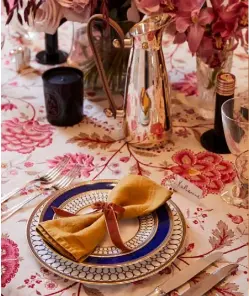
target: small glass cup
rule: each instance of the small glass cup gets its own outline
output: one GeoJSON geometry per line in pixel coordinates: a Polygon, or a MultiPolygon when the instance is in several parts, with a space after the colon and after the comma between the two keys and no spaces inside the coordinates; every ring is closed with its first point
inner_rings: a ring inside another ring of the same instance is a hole
{"type": "Polygon", "coordinates": [[[236,184],[232,186],[230,190],[225,192],[221,195],[223,200],[230,204],[248,209],[249,179],[249,150],[247,150],[239,155],[236,159],[235,164],[236,171],[238,179],[236,184]]]}
{"type": "Polygon", "coordinates": [[[245,99],[237,98],[235,99],[230,99],[225,102],[222,106],[221,110],[222,116],[222,121],[225,135],[227,144],[231,153],[237,156],[248,149],[249,131],[249,121],[248,117],[249,103],[245,99]]]}
{"type": "Polygon", "coordinates": [[[223,126],[227,144],[231,153],[237,157],[235,162],[235,166],[237,174],[238,179],[237,183],[233,184],[232,187],[225,191],[221,195],[222,199],[228,203],[239,207],[248,208],[248,174],[247,177],[247,181],[244,177],[244,174],[248,173],[248,152],[249,130],[249,122],[248,113],[249,107],[248,100],[240,98],[236,98],[228,100],[223,104],[221,109],[223,126]]]}

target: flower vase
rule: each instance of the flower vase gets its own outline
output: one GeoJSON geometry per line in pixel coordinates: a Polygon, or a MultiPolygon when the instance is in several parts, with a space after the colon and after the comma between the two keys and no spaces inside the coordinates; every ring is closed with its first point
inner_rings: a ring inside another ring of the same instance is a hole
{"type": "Polygon", "coordinates": [[[215,104],[216,90],[216,85],[217,75],[222,72],[230,72],[232,67],[233,51],[216,51],[212,57],[212,63],[208,63],[201,58],[201,57],[197,55],[197,77],[198,99],[198,111],[201,116],[207,119],[213,119],[214,117],[215,104]]]}
{"type": "MultiPolygon", "coordinates": [[[[109,84],[110,90],[115,94],[123,94],[124,90],[127,69],[130,49],[116,49],[113,45],[113,40],[118,37],[114,33],[111,28],[103,28],[103,23],[96,23],[93,32],[94,41],[102,60],[109,84]]],[[[78,68],[84,72],[84,87],[89,93],[93,91],[94,93],[104,89],[103,88],[94,59],[92,51],[89,44],[87,33],[87,24],[78,24],[74,23],[74,30],[72,46],[67,62],[70,66],[78,68]]],[[[134,24],[128,21],[118,22],[125,34],[134,24]]]]}

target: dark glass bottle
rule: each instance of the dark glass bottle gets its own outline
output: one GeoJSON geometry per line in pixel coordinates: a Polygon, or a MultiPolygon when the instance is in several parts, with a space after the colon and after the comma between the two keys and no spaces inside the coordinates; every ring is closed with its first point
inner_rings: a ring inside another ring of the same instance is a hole
{"type": "Polygon", "coordinates": [[[216,101],[215,112],[214,129],[209,130],[201,136],[201,143],[203,147],[207,150],[215,153],[224,154],[229,154],[230,152],[226,142],[222,121],[221,107],[224,102],[234,97],[235,84],[236,80],[234,75],[230,73],[220,73],[217,78],[216,101]]]}

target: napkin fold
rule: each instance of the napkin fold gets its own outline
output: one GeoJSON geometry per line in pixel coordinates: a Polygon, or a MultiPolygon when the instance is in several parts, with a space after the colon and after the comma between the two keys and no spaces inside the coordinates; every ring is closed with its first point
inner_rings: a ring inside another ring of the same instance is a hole
{"type": "MultiPolygon", "coordinates": [[[[37,226],[37,231],[47,243],[53,247],[57,252],[70,259],[75,261],[82,262],[101,242],[104,238],[107,231],[105,220],[104,212],[96,212],[90,214],[80,215],[69,217],[60,218],[53,220],[42,222],[37,226]]],[[[154,182],[146,177],[134,175],[128,175],[122,179],[110,193],[107,200],[108,203],[112,203],[125,208],[122,214],[118,216],[118,219],[128,218],[132,218],[145,215],[151,213],[168,200],[171,196],[172,192],[154,182]]]]}

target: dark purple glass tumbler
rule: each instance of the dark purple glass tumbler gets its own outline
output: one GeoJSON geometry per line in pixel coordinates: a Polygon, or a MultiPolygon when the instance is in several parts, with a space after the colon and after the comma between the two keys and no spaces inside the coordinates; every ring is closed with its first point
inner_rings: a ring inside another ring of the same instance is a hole
{"type": "Polygon", "coordinates": [[[83,116],[83,74],[80,70],[70,67],[58,67],[45,71],[42,77],[44,89],[45,104],[48,122],[53,125],[58,126],[71,126],[78,123],[82,120],[83,116]]]}

